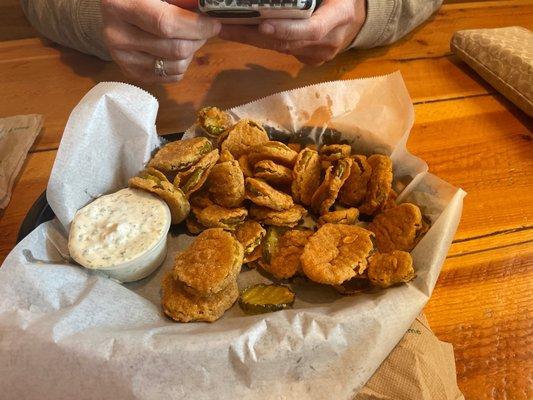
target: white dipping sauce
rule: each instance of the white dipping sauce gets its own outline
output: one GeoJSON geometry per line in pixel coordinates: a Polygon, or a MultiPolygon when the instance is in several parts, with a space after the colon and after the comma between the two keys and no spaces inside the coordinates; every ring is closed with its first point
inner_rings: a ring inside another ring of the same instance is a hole
{"type": "Polygon", "coordinates": [[[71,224],[68,244],[71,257],[77,262],[86,268],[107,270],[108,275],[125,282],[140,279],[147,275],[160,265],[164,258],[166,250],[166,237],[170,224],[170,212],[165,202],[152,194],[140,190],[127,188],[114,193],[100,197],[77,212],[71,224]],[[121,270],[118,275],[113,273],[112,269],[121,270]]]}

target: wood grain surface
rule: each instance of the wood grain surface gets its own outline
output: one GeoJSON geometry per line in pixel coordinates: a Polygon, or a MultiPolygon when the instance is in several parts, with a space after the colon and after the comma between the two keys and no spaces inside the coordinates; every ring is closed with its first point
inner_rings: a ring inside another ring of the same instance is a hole
{"type": "MultiPolygon", "coordinates": [[[[165,86],[143,85],[160,100],[158,131],[162,134],[183,130],[193,121],[195,109],[207,104],[229,107],[279,91],[328,80],[357,78],[401,71],[415,106],[416,120],[408,144],[409,150],[427,162],[432,173],[467,191],[462,220],[432,297],[424,312],[438,338],[454,344],[459,385],[467,399],[533,399],[533,344],[533,301],[533,122],[484,82],[450,53],[449,41],[454,31],[462,29],[519,25],[533,28],[533,0],[465,1],[448,0],[436,16],[399,42],[389,47],[364,51],[349,51],[319,68],[304,67],[290,57],[242,45],[213,40],[201,49],[182,83],[165,86]]],[[[0,116],[29,113],[45,114],[45,126],[28,157],[14,189],[12,201],[0,216],[0,264],[14,245],[20,223],[34,201],[46,187],[63,128],[73,107],[95,83],[108,80],[124,80],[114,65],[52,44],[34,36],[35,32],[25,21],[14,0],[0,0],[0,116]]]]}

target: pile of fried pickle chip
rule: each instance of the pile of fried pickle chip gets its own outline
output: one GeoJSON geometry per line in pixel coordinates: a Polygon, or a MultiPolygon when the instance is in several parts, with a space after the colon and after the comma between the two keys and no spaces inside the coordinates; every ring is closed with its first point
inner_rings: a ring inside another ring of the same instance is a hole
{"type": "Polygon", "coordinates": [[[189,232],[197,237],[186,250],[176,255],[174,267],[164,278],[162,284],[162,304],[164,312],[175,321],[215,321],[238,300],[244,312],[253,314],[278,310],[291,306],[295,298],[294,292],[278,281],[300,276],[318,283],[331,286],[343,294],[353,294],[365,290],[387,287],[412,280],[415,275],[410,252],[430,226],[417,205],[409,203],[395,204],[396,194],[392,188],[393,175],[391,158],[378,154],[367,156],[354,154],[349,144],[312,145],[305,147],[297,143],[283,143],[271,140],[262,125],[252,120],[242,119],[234,123],[229,115],[213,106],[199,111],[197,126],[205,135],[168,143],[161,148],[150,161],[146,169],[130,180],[130,186],[148,191],[161,197],[170,207],[173,225],[184,222],[189,232]],[[263,270],[277,284],[252,286],[239,293],[236,279],[243,265],[263,270]]]}

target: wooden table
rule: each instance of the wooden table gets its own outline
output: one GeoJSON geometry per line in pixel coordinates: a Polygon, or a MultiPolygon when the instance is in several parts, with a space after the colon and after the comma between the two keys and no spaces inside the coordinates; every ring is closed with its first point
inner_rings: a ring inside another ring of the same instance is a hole
{"type": "MultiPolygon", "coordinates": [[[[169,86],[143,85],[161,101],[157,128],[162,134],[184,130],[193,120],[195,111],[204,104],[226,108],[279,91],[328,80],[373,76],[400,70],[415,104],[416,120],[408,145],[412,152],[427,161],[431,172],[468,192],[462,220],[433,295],[425,311],[431,326],[439,338],[454,344],[459,385],[467,399],[532,399],[533,395],[531,377],[533,373],[533,304],[533,148],[532,121],[495,91],[449,52],[449,42],[453,32],[460,29],[520,25],[533,29],[533,0],[481,1],[467,3],[455,0],[445,5],[430,21],[393,46],[365,51],[350,51],[318,69],[304,66],[290,57],[250,47],[213,40],[200,50],[183,82],[169,86]]],[[[33,146],[14,189],[12,201],[0,217],[0,263],[14,246],[19,225],[33,202],[45,188],[67,118],[71,110],[87,91],[100,81],[124,80],[115,66],[37,38],[16,6],[17,0],[0,0],[0,116],[39,113],[45,116],[44,129],[33,146]]]]}

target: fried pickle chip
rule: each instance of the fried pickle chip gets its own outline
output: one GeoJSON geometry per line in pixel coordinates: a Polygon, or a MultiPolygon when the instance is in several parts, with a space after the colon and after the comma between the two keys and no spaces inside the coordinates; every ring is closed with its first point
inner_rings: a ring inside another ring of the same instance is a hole
{"type": "Polygon", "coordinates": [[[383,210],[385,210],[396,207],[396,199],[398,195],[397,194],[393,189],[391,189],[388,194],[387,198],[383,204],[382,209],[383,210]]]}
{"type": "Polygon", "coordinates": [[[275,226],[271,226],[267,229],[265,237],[262,244],[262,257],[259,264],[262,268],[265,264],[269,264],[274,256],[278,249],[278,242],[280,238],[284,231],[283,229],[275,226]]]}
{"type": "Polygon", "coordinates": [[[350,174],[350,170],[354,160],[350,158],[343,158],[338,161],[335,167],[328,167],[324,180],[313,195],[311,202],[311,206],[315,213],[322,215],[327,213],[336,200],[339,192],[344,183],[350,174]]]}
{"type": "Polygon", "coordinates": [[[249,214],[251,218],[265,225],[272,225],[282,227],[293,227],[297,225],[301,219],[307,215],[307,210],[303,207],[297,204],[285,210],[278,211],[265,207],[255,205],[251,205],[249,209],[249,214]]]}
{"type": "Polygon", "coordinates": [[[262,255],[262,244],[261,244],[255,248],[252,252],[244,257],[244,263],[248,264],[248,267],[253,268],[255,268],[255,262],[260,259],[261,259],[262,255]]]}
{"type": "Polygon", "coordinates": [[[298,230],[289,230],[282,234],[277,241],[277,247],[270,257],[270,263],[266,263],[266,260],[261,267],[278,279],[286,279],[292,277],[302,270],[300,258],[309,239],[314,233],[312,230],[298,230]]]}
{"type": "Polygon", "coordinates": [[[399,283],[403,283],[411,281],[415,276],[414,272],[412,256],[407,252],[396,250],[390,253],[377,253],[371,257],[367,271],[368,277],[371,283],[375,286],[386,288],[399,283]]]}
{"type": "Polygon", "coordinates": [[[210,198],[209,193],[206,189],[205,187],[201,190],[193,193],[189,198],[189,202],[191,206],[198,209],[202,209],[214,204],[214,203],[210,198]]]}
{"type": "Polygon", "coordinates": [[[288,195],[277,190],[262,180],[253,178],[245,178],[245,197],[257,205],[267,207],[279,211],[288,209],[294,205],[292,198],[288,195]]]}
{"type": "Polygon", "coordinates": [[[243,202],[245,193],[244,186],[244,176],[237,161],[233,160],[217,164],[212,167],[206,186],[211,195],[212,200],[219,205],[229,208],[239,206],[243,202]]]}
{"type": "Polygon", "coordinates": [[[431,222],[426,216],[422,215],[422,221],[420,229],[417,232],[415,238],[415,247],[427,232],[431,226],[431,222]]]}
{"type": "Polygon", "coordinates": [[[324,145],[320,148],[319,153],[323,160],[334,161],[338,160],[342,158],[349,157],[352,149],[350,145],[346,144],[333,144],[329,145],[324,145]]]}
{"type": "Polygon", "coordinates": [[[344,184],[339,194],[339,201],[345,205],[357,207],[361,205],[365,199],[366,194],[369,181],[372,173],[372,169],[365,156],[361,155],[356,155],[352,157],[354,161],[350,171],[350,175],[344,184]]]}
{"type": "Polygon", "coordinates": [[[244,252],[245,256],[250,254],[260,245],[262,240],[266,233],[266,231],[257,221],[247,220],[237,227],[234,234],[237,240],[242,244],[244,248],[244,252]]]}
{"type": "Polygon", "coordinates": [[[304,205],[309,206],[313,195],[316,191],[320,183],[321,168],[320,163],[320,158],[317,152],[309,148],[304,148],[298,155],[296,159],[293,171],[293,181],[291,187],[292,195],[295,201],[304,205]]]}
{"type": "Polygon", "coordinates": [[[258,162],[264,160],[270,160],[280,164],[292,167],[294,164],[297,157],[298,153],[283,143],[276,141],[269,141],[252,147],[248,153],[248,157],[250,164],[254,165],[258,162]]]}
{"type": "Polygon", "coordinates": [[[368,184],[364,203],[359,207],[359,211],[363,214],[369,215],[373,215],[381,209],[386,201],[391,189],[393,177],[392,166],[392,160],[387,156],[375,154],[371,156],[366,160],[371,167],[372,171],[368,184]]]}
{"type": "Polygon", "coordinates": [[[235,160],[233,156],[228,150],[225,150],[220,153],[220,157],[219,158],[218,163],[222,163],[235,160]]]}
{"type": "Polygon", "coordinates": [[[256,145],[264,143],[269,141],[268,134],[260,124],[254,121],[246,119],[241,119],[229,129],[227,136],[221,145],[221,151],[228,150],[233,155],[235,159],[239,159],[240,156],[247,153],[250,148],[256,145]]]}
{"type": "Polygon", "coordinates": [[[217,138],[224,134],[232,125],[232,121],[230,115],[222,111],[216,107],[205,107],[198,112],[197,123],[205,132],[209,137],[217,138]]]}
{"type": "Polygon", "coordinates": [[[258,284],[244,290],[239,299],[239,304],[242,310],[247,314],[253,315],[258,314],[277,311],[288,308],[294,303],[295,295],[290,288],[281,285],[271,284],[258,284]]]}
{"type": "Polygon", "coordinates": [[[334,285],[338,285],[364,272],[368,263],[368,258],[372,255],[374,248],[371,238],[372,233],[362,228],[353,225],[333,224],[327,223],[311,236],[302,253],[301,260],[303,272],[310,279],[319,283],[334,285]]]}
{"type": "Polygon", "coordinates": [[[242,172],[245,177],[253,177],[253,171],[252,167],[249,162],[247,155],[241,155],[238,160],[238,162],[242,172]]]}
{"type": "Polygon", "coordinates": [[[298,153],[302,150],[302,145],[298,143],[288,143],[287,146],[293,150],[298,153]]]}
{"type": "Polygon", "coordinates": [[[384,211],[377,215],[367,228],[375,233],[378,250],[383,253],[387,253],[397,250],[410,252],[415,246],[417,239],[417,234],[422,227],[422,217],[420,209],[416,205],[409,203],[403,203],[395,207],[384,211]]]}
{"type": "Polygon", "coordinates": [[[331,223],[352,225],[358,222],[359,211],[355,208],[347,208],[349,209],[340,210],[329,212],[321,216],[318,220],[318,226],[322,226],[326,223],[331,223]]]}
{"type": "Polygon", "coordinates": [[[167,173],[174,173],[188,168],[212,150],[211,144],[207,138],[201,137],[195,137],[197,138],[185,139],[168,143],[161,148],[150,161],[148,165],[161,171],[167,173]]]}
{"type": "Polygon", "coordinates": [[[372,288],[372,286],[366,275],[366,270],[365,274],[357,276],[347,281],[346,281],[339,285],[334,285],[334,289],[338,292],[343,295],[351,295],[360,293],[368,290],[372,288]]]}
{"type": "Polygon", "coordinates": [[[216,163],[219,157],[217,148],[206,155],[188,170],[182,173],[178,173],[177,177],[180,177],[180,188],[186,195],[188,197],[194,192],[199,190],[203,185],[209,175],[211,170],[216,163]]]}
{"type": "Polygon", "coordinates": [[[214,204],[202,209],[194,207],[192,209],[199,223],[210,228],[222,228],[228,230],[233,230],[244,221],[248,214],[247,209],[243,207],[233,208],[227,208],[214,204]]]}
{"type": "Polygon", "coordinates": [[[147,191],[156,195],[166,202],[169,207],[171,214],[171,220],[172,224],[177,224],[184,220],[190,212],[190,205],[184,193],[169,182],[165,175],[153,168],[148,168],[139,174],[139,176],[134,177],[129,180],[129,186],[135,188],[147,191]]]}
{"type": "Polygon", "coordinates": [[[188,217],[186,219],[186,226],[188,230],[192,235],[196,235],[208,228],[198,222],[198,221],[193,213],[190,213],[188,217]]]}
{"type": "Polygon", "coordinates": [[[199,234],[187,249],[176,256],[174,264],[173,275],[174,279],[181,281],[188,292],[203,297],[212,295],[219,292],[235,281],[237,276],[241,269],[244,253],[243,246],[234,238],[232,234],[219,228],[205,230],[199,234]]]}
{"type": "Polygon", "coordinates": [[[166,315],[172,319],[179,322],[186,322],[201,321],[212,322],[220,318],[235,302],[239,296],[239,292],[237,284],[235,280],[231,281],[225,288],[218,292],[207,297],[202,297],[192,294],[185,290],[185,285],[173,278],[172,273],[167,273],[162,280],[162,297],[161,301],[163,310],[166,315]]]}
{"type": "Polygon", "coordinates": [[[292,170],[282,165],[278,164],[271,160],[263,160],[256,163],[254,167],[254,177],[262,179],[267,182],[274,185],[278,185],[282,186],[291,184],[292,180],[292,170]]]}

